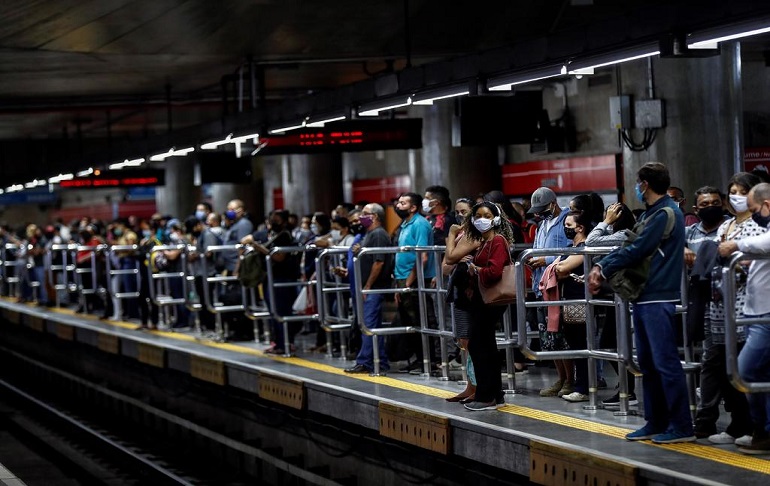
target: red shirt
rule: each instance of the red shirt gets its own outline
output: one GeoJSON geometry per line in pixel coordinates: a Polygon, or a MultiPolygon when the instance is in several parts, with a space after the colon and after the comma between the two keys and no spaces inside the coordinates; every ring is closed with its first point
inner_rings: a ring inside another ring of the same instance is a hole
{"type": "Polygon", "coordinates": [[[511,259],[508,244],[505,238],[501,235],[496,235],[492,240],[484,242],[475,255],[473,263],[478,267],[478,277],[481,284],[486,288],[491,287],[502,279],[503,267],[511,263],[511,259]]]}

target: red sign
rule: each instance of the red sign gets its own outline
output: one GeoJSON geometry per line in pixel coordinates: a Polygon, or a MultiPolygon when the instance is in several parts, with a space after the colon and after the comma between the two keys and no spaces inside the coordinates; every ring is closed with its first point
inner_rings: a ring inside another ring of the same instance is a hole
{"type": "Polygon", "coordinates": [[[621,171],[620,155],[608,155],[528,162],[504,165],[502,168],[503,192],[509,195],[529,195],[540,187],[548,187],[559,193],[618,192],[618,178],[621,171]]]}
{"type": "Polygon", "coordinates": [[[745,171],[750,172],[755,169],[763,170],[766,172],[770,172],[770,147],[762,147],[760,148],[745,148],[744,155],[744,165],[745,171]]]}
{"type": "Polygon", "coordinates": [[[283,192],[283,188],[273,188],[272,194],[273,206],[273,210],[281,209],[285,209],[284,205],[285,203],[283,192]]]}
{"type": "Polygon", "coordinates": [[[392,199],[397,197],[402,193],[412,191],[410,175],[402,175],[389,177],[373,179],[360,179],[352,181],[352,194],[354,202],[364,201],[389,204],[392,199]]]}

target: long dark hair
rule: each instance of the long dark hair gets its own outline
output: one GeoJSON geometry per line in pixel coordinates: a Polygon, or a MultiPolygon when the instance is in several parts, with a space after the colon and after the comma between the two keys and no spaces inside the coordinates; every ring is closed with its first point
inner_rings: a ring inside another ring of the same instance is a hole
{"type": "Polygon", "coordinates": [[[514,243],[513,233],[511,224],[503,210],[495,203],[488,201],[483,201],[474,205],[471,210],[470,217],[466,218],[463,226],[467,238],[474,241],[480,241],[483,239],[482,235],[474,225],[473,220],[478,209],[482,207],[488,208],[494,216],[499,217],[499,224],[493,227],[494,231],[498,234],[502,235],[507,240],[509,245],[514,243]]]}

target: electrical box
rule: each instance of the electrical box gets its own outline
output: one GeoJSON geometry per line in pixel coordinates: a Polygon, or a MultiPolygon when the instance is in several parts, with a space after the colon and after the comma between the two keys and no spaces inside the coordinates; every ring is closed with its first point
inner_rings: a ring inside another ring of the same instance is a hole
{"type": "Polygon", "coordinates": [[[630,100],[630,96],[626,95],[621,95],[623,96],[610,97],[609,101],[610,109],[610,123],[612,129],[628,129],[632,128],[630,100]]]}
{"type": "Polygon", "coordinates": [[[654,99],[650,100],[642,100],[634,102],[635,127],[644,129],[661,128],[665,127],[666,120],[665,117],[665,106],[663,100],[659,99],[654,99]]]}

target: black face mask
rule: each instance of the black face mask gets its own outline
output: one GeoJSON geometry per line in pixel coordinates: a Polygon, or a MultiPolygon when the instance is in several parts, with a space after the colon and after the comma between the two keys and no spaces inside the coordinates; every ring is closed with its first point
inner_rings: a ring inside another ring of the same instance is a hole
{"type": "Polygon", "coordinates": [[[577,232],[575,228],[564,227],[564,229],[565,235],[567,239],[572,240],[576,237],[577,232]]]}
{"type": "Polygon", "coordinates": [[[352,234],[357,235],[363,234],[367,231],[366,230],[361,224],[354,224],[350,225],[349,229],[352,234]]]}
{"type": "Polygon", "coordinates": [[[704,208],[699,209],[697,214],[703,223],[710,227],[715,225],[723,220],[723,208],[720,206],[709,206],[704,208]]]}
{"type": "Polygon", "coordinates": [[[535,215],[540,221],[550,219],[553,213],[553,211],[549,209],[544,211],[543,211],[535,215]]]}
{"type": "Polygon", "coordinates": [[[395,209],[396,214],[403,220],[410,216],[410,212],[407,210],[396,208],[395,209]]]}
{"type": "Polygon", "coordinates": [[[770,226],[770,215],[766,216],[761,215],[761,210],[754,213],[752,215],[752,219],[753,219],[755,223],[761,227],[766,228],[770,226]]]}

